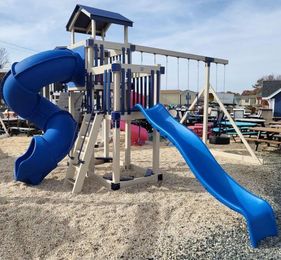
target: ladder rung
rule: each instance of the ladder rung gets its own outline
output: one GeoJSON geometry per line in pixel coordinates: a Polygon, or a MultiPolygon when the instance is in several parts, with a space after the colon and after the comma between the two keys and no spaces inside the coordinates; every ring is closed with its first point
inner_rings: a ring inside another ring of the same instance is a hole
{"type": "Polygon", "coordinates": [[[70,184],[74,185],[75,181],[76,180],[72,179],[68,178],[67,180],[70,184]]]}
{"type": "Polygon", "coordinates": [[[89,140],[89,136],[88,135],[84,135],[80,137],[83,139],[85,139],[85,141],[88,141],[89,140]]]}
{"type": "Polygon", "coordinates": [[[82,151],[78,150],[77,153],[78,153],[77,156],[80,154],[80,160],[82,156],[83,157],[85,155],[85,151],[82,151]]]}
{"type": "Polygon", "coordinates": [[[98,163],[98,161],[101,163],[110,163],[114,160],[113,159],[112,157],[95,157],[95,159],[98,163]]]}
{"type": "MultiPolygon", "coordinates": [[[[68,179],[67,177],[66,181],[74,185],[72,192],[77,193],[75,192],[80,192],[85,179],[87,176],[87,172],[89,168],[90,160],[85,160],[92,157],[94,152],[94,147],[90,146],[90,142],[93,144],[97,142],[98,134],[98,129],[95,129],[101,125],[103,119],[103,115],[97,115],[94,117],[88,114],[83,120],[83,123],[80,129],[78,142],[77,140],[74,151],[75,159],[71,161],[69,167],[74,167],[71,169],[69,168],[67,173],[68,179]]],[[[105,163],[111,161],[111,158],[98,158],[99,163],[105,163]]]]}

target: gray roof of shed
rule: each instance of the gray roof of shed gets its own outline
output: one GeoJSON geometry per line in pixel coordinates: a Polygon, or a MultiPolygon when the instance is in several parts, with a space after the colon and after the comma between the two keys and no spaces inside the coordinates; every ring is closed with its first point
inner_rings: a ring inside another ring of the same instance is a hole
{"type": "Polygon", "coordinates": [[[133,27],[133,22],[127,18],[118,13],[112,12],[91,7],[82,5],[76,5],[76,6],[66,26],[66,31],[71,31],[71,24],[75,25],[74,26],[74,31],[76,32],[90,34],[91,30],[87,32],[87,28],[89,28],[91,24],[91,20],[95,20],[96,24],[97,35],[101,35],[102,30],[106,31],[109,28],[110,24],[116,24],[133,27]]]}
{"type": "Polygon", "coordinates": [[[270,96],[275,92],[281,88],[281,80],[276,80],[272,81],[263,81],[262,92],[262,97],[264,97],[265,98],[270,96]]]}

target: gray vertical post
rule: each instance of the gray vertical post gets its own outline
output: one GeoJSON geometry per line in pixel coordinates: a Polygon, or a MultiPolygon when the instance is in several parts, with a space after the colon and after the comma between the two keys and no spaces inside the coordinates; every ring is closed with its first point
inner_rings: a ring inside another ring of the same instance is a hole
{"type": "Polygon", "coordinates": [[[210,63],[208,60],[205,64],[205,82],[204,99],[204,104],[203,121],[203,136],[202,138],[204,143],[208,142],[207,141],[208,129],[208,115],[209,97],[210,77],[210,63]]]}
{"type": "Polygon", "coordinates": [[[127,96],[126,94],[127,98],[126,96],[127,108],[127,113],[130,114],[131,114],[131,80],[132,76],[131,69],[128,69],[127,72],[127,96]]]}
{"type": "Polygon", "coordinates": [[[112,75],[111,70],[108,70],[107,83],[107,111],[110,115],[111,109],[111,91],[110,87],[111,89],[112,75]]]}
{"type": "Polygon", "coordinates": [[[154,103],[153,100],[154,102],[154,92],[155,76],[154,76],[155,74],[153,69],[151,72],[150,80],[149,91],[149,107],[152,107],[154,103]]]}
{"type": "Polygon", "coordinates": [[[124,115],[125,109],[126,94],[125,87],[125,80],[126,79],[125,75],[126,77],[125,73],[125,69],[121,69],[121,114],[124,115]]]}
{"type": "Polygon", "coordinates": [[[157,70],[156,74],[157,86],[156,90],[157,90],[155,94],[156,96],[156,102],[159,103],[160,91],[161,84],[160,83],[161,77],[160,70],[157,70]]]}
{"type": "Polygon", "coordinates": [[[136,103],[140,103],[139,97],[140,98],[139,94],[140,92],[140,87],[139,89],[140,85],[140,81],[138,76],[136,79],[136,96],[137,94],[136,99],[136,103]]]}
{"type": "Polygon", "coordinates": [[[147,83],[148,79],[146,75],[144,78],[144,99],[145,97],[144,102],[144,108],[147,108],[147,83]]]}
{"type": "Polygon", "coordinates": [[[125,64],[126,62],[126,56],[125,49],[123,46],[122,51],[122,63],[125,64]]]}
{"type": "Polygon", "coordinates": [[[143,87],[143,77],[140,77],[140,103],[143,107],[144,106],[143,89],[144,85],[143,87]]]}
{"type": "Polygon", "coordinates": [[[128,64],[131,64],[131,49],[129,48],[127,48],[127,58],[128,64]]]}
{"type": "MultiPolygon", "coordinates": [[[[159,131],[158,133],[156,129],[153,129],[153,146],[152,167],[154,174],[158,174],[159,173],[160,157],[160,136],[159,131]]],[[[156,105],[158,100],[157,94],[158,84],[160,84],[160,75],[158,78],[156,73],[153,71],[151,71],[151,77],[153,80],[152,88],[153,90],[152,99],[153,105],[156,105]]]]}
{"type": "Polygon", "coordinates": [[[104,63],[104,47],[101,43],[100,48],[100,65],[103,65],[104,63]]]}
{"type": "Polygon", "coordinates": [[[103,77],[103,87],[102,100],[102,104],[103,112],[106,113],[106,96],[107,92],[106,94],[107,90],[106,92],[107,88],[107,72],[105,69],[103,77]]]}
{"type": "MultiPolygon", "coordinates": [[[[113,131],[113,166],[112,168],[113,172],[112,177],[113,184],[119,184],[120,182],[120,85],[121,71],[112,69],[113,73],[113,96],[114,98],[113,103],[113,107],[112,120],[114,124],[113,131]]],[[[120,188],[115,186],[114,185],[114,189],[120,188]]]]}

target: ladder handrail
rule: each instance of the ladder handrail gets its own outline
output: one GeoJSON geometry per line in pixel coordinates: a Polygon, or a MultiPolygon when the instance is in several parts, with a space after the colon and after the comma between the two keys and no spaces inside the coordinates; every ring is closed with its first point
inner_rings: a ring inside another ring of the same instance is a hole
{"type": "MultiPolygon", "coordinates": [[[[77,138],[79,130],[78,132],[78,130],[79,126],[77,122],[75,130],[75,135],[73,137],[72,143],[74,146],[75,142],[76,138],[77,138]]],[[[74,156],[70,156],[72,155],[70,154],[72,150],[72,149],[68,152],[67,156],[72,160],[74,159],[74,156]]]]}
{"type": "Polygon", "coordinates": [[[78,164],[80,163],[84,163],[86,162],[80,159],[80,158],[82,151],[83,148],[85,143],[86,137],[90,128],[92,119],[92,116],[95,115],[94,108],[91,113],[91,116],[86,129],[84,138],[82,140],[82,144],[81,142],[80,148],[78,154],[78,159],[77,157],[78,164]]]}
{"type": "Polygon", "coordinates": [[[87,134],[90,128],[92,120],[94,119],[97,113],[95,113],[94,109],[92,109],[90,119],[87,126],[85,133],[85,135],[83,139],[79,150],[78,157],[78,163],[85,163],[84,161],[80,159],[81,153],[82,153],[82,149],[83,149],[87,134]],[[94,114],[94,118],[92,118],[93,116],[94,114]]]}

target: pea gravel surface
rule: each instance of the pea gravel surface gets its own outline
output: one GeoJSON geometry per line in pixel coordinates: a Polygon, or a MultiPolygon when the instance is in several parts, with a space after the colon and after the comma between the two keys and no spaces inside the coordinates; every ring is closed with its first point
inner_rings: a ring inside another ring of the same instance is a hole
{"type": "MultiPolygon", "coordinates": [[[[63,160],[53,172],[38,186],[29,186],[13,180],[13,167],[15,158],[24,152],[29,144],[30,138],[22,136],[0,139],[0,259],[141,259],[281,259],[281,239],[277,237],[267,238],[255,249],[250,246],[245,220],[242,216],[221,204],[206,191],[195,178],[176,149],[163,143],[161,149],[161,170],[165,176],[162,183],[143,184],[113,192],[102,187],[90,173],[86,180],[82,193],[78,195],[71,195],[71,186],[63,184],[67,166],[67,159],[63,160]]],[[[218,159],[223,168],[241,184],[254,193],[268,201],[272,206],[276,215],[278,226],[280,226],[281,200],[280,152],[273,148],[263,148],[259,153],[268,163],[261,166],[252,165],[241,162],[237,163],[229,159],[218,159]]],[[[133,147],[132,161],[139,166],[151,167],[152,150],[150,144],[140,147],[133,147]]],[[[239,153],[243,147],[239,143],[217,149],[227,149],[239,153]]],[[[98,166],[96,174],[110,174],[110,165],[98,166]]]]}

